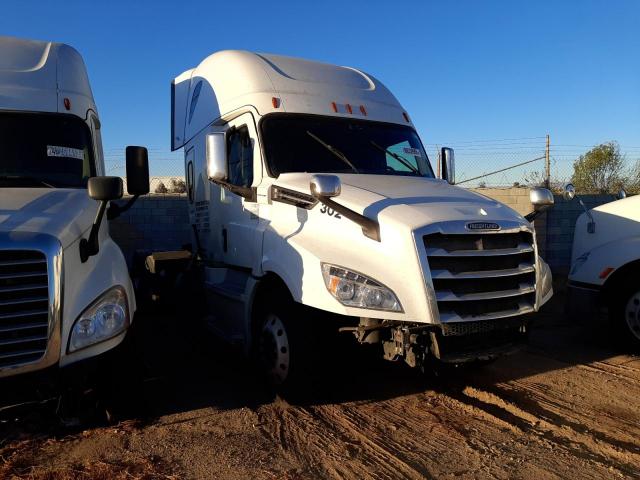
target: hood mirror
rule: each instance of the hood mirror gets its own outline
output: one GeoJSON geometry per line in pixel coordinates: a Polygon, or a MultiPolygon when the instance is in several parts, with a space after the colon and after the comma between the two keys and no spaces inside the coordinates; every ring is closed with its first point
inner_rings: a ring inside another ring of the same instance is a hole
{"type": "Polygon", "coordinates": [[[310,186],[311,194],[318,199],[319,197],[328,198],[339,196],[341,192],[341,182],[339,177],[335,175],[317,174],[312,176],[310,186]]]}
{"type": "Polygon", "coordinates": [[[563,197],[566,201],[570,201],[574,198],[576,193],[574,185],[570,183],[569,183],[564,186],[563,193],[563,197]]]}
{"type": "Polygon", "coordinates": [[[445,180],[450,184],[455,184],[455,160],[454,151],[452,148],[444,147],[441,150],[440,160],[441,164],[440,169],[441,174],[441,178],[445,180]]]}
{"type": "Polygon", "coordinates": [[[81,262],[84,263],[92,256],[96,255],[99,251],[99,240],[98,236],[100,227],[109,201],[121,198],[123,194],[123,180],[119,177],[102,176],[89,178],[88,183],[88,193],[89,197],[99,202],[99,206],[89,234],[89,239],[82,238],[79,245],[81,262]]]}
{"type": "Polygon", "coordinates": [[[618,193],[616,197],[618,200],[627,198],[627,194],[625,190],[623,189],[621,189],[618,193]]]}
{"type": "MultiPolygon", "coordinates": [[[[580,197],[576,198],[587,216],[589,220],[587,224],[587,232],[591,234],[595,233],[596,224],[591,212],[586,206],[580,197]]],[[[563,196],[566,201],[572,201],[576,196],[576,191],[574,185],[569,183],[564,186],[563,196]]],[[[624,192],[624,190],[621,191],[624,192]]]]}

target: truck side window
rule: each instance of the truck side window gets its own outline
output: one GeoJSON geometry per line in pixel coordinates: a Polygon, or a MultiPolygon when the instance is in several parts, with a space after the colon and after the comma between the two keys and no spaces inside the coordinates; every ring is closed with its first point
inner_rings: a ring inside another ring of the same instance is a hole
{"type": "Polygon", "coordinates": [[[253,182],[253,147],[247,126],[242,126],[231,131],[227,139],[227,153],[229,177],[228,182],[233,185],[241,187],[250,187],[253,182]]]}

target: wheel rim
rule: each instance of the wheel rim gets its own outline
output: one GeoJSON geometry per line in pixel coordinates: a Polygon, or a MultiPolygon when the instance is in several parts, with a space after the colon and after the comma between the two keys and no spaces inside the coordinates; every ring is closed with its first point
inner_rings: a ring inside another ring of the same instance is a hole
{"type": "Polygon", "coordinates": [[[286,379],[288,375],[290,364],[290,353],[288,337],[284,324],[280,318],[274,314],[270,314],[266,318],[262,328],[260,336],[259,349],[260,360],[267,375],[274,384],[282,384],[286,379]]]}
{"type": "Polygon", "coordinates": [[[640,291],[632,295],[629,299],[626,305],[625,312],[625,317],[626,323],[629,329],[636,339],[640,340],[640,291]]]}

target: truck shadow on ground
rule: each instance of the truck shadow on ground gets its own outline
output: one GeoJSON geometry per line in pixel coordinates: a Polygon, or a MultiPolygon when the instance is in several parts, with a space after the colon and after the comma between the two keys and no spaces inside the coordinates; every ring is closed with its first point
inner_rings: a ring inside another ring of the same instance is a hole
{"type": "MultiPolygon", "coordinates": [[[[494,408],[464,394],[469,387],[491,392],[508,382],[582,364],[592,364],[609,359],[623,352],[613,346],[612,339],[596,326],[577,326],[565,319],[562,310],[562,295],[558,295],[555,301],[538,315],[538,327],[533,330],[530,344],[523,352],[500,359],[491,365],[429,370],[424,374],[399,362],[387,362],[346,336],[345,346],[338,344],[319,364],[322,368],[310,373],[309,382],[285,398],[290,404],[304,406],[350,402],[374,402],[412,394],[435,392],[463,401],[470,402],[477,408],[494,408]]],[[[276,396],[254,372],[249,362],[234,348],[204,333],[186,316],[157,311],[140,318],[135,335],[132,368],[140,367],[142,374],[137,384],[110,386],[107,394],[126,406],[115,419],[135,419],[142,424],[150,424],[160,417],[177,413],[203,410],[201,415],[207,415],[207,408],[222,410],[244,408],[254,409],[274,401],[276,396]]],[[[56,398],[5,411],[7,392],[0,389],[0,442],[37,435],[57,435],[69,433],[69,426],[62,426],[55,412],[56,398]]],[[[89,422],[72,425],[71,429],[83,429],[106,422],[105,416],[97,415],[89,422]]],[[[104,402],[94,396],[90,402],[100,409],[104,402]]],[[[513,399],[521,403],[527,399],[513,399]]]]}

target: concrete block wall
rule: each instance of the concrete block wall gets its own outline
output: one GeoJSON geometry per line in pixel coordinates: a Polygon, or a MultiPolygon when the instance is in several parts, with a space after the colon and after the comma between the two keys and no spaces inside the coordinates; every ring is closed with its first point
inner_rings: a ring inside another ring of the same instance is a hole
{"type": "Polygon", "coordinates": [[[530,189],[525,187],[508,187],[504,188],[474,188],[469,190],[471,190],[496,200],[507,205],[522,215],[526,215],[532,211],[529,195],[530,189]]]}
{"type": "Polygon", "coordinates": [[[159,251],[180,249],[183,245],[191,242],[191,228],[189,224],[188,203],[185,195],[177,194],[155,194],[138,198],[132,208],[118,218],[110,221],[110,235],[123,251],[127,260],[131,261],[136,250],[148,250],[159,251]]]}

